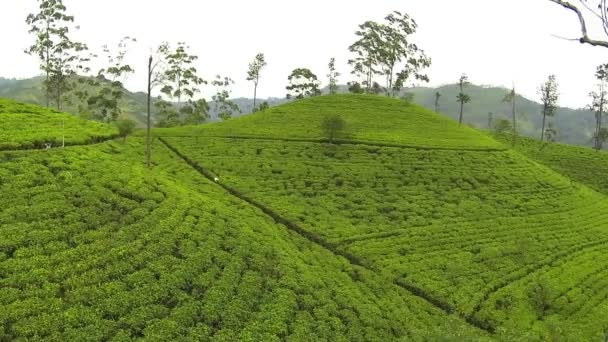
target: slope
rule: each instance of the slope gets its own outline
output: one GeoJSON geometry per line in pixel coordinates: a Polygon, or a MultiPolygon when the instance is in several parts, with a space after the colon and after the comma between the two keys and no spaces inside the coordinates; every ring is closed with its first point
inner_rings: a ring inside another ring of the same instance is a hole
{"type": "Polygon", "coordinates": [[[81,119],[69,114],[57,112],[53,110],[0,98],[0,150],[23,149],[42,148],[47,142],[55,146],[62,145],[64,138],[66,145],[78,145],[105,140],[116,137],[118,132],[115,127],[97,122],[81,119]]]}
{"type": "Polygon", "coordinates": [[[288,140],[321,141],[327,140],[320,125],[325,117],[331,115],[340,115],[345,122],[346,128],[340,140],[342,143],[355,142],[401,146],[408,145],[424,148],[435,148],[487,150],[503,149],[502,145],[468,127],[458,127],[458,124],[440,115],[413,105],[407,105],[402,101],[371,95],[355,95],[345,94],[310,98],[271,108],[261,113],[210,125],[160,130],[162,136],[207,136],[253,138],[257,137],[288,140]]]}
{"type": "Polygon", "coordinates": [[[356,258],[365,266],[406,290],[449,312],[454,312],[470,322],[509,340],[542,340],[556,336],[565,340],[602,339],[608,326],[608,319],[601,313],[608,309],[608,293],[603,275],[608,269],[608,259],[603,252],[608,243],[608,199],[532,161],[485,136],[416,106],[405,106],[402,102],[381,97],[338,95],[304,100],[230,122],[199,127],[156,131],[168,145],[237,193],[276,212],[325,244],[356,258]],[[341,113],[347,124],[347,137],[338,144],[325,144],[316,125],[325,113],[341,113]],[[365,126],[361,122],[373,115],[379,124],[365,126]]]}
{"type": "Polygon", "coordinates": [[[206,180],[161,144],[154,143],[154,171],[148,171],[143,164],[143,139],[129,139],[127,143],[115,142],[47,151],[0,153],[0,189],[2,193],[0,221],[0,340],[76,340],[80,341],[125,340],[304,341],[471,340],[485,340],[484,333],[403,290],[381,275],[358,266],[280,225],[257,209],[229,195],[220,187],[206,180]]]}
{"type": "MultiPolygon", "coordinates": [[[[534,160],[547,166],[560,173],[601,193],[608,194],[608,179],[605,175],[605,171],[608,166],[608,153],[604,150],[598,151],[588,147],[577,146],[557,143],[542,143],[538,140],[518,136],[514,149],[534,160]]],[[[503,141],[504,145],[511,144],[512,135],[496,135],[497,140],[503,141]]]]}

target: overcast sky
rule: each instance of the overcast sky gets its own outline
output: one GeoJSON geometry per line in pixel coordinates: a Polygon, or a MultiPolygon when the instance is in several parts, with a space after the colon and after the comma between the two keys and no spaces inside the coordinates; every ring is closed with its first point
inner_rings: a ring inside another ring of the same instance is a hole
{"type": "MultiPolygon", "coordinates": [[[[555,73],[560,84],[561,105],[580,108],[588,103],[588,94],[594,83],[593,75],[597,65],[608,61],[608,49],[587,46],[555,38],[552,34],[570,38],[577,38],[581,34],[575,16],[547,0],[350,0],[346,1],[234,0],[203,1],[199,0],[144,1],[134,0],[64,0],[70,14],[74,15],[81,28],[77,35],[78,39],[97,49],[104,44],[115,44],[125,35],[135,36],[139,41],[131,51],[129,59],[138,72],[125,83],[130,90],[144,90],[146,58],[149,51],[163,41],[185,41],[199,57],[197,66],[207,80],[216,74],[227,75],[236,80],[232,96],[252,97],[252,85],[245,80],[248,64],[259,51],[265,53],[268,64],[262,75],[258,93],[260,97],[284,97],[287,74],[296,67],[308,67],[325,81],[329,57],[336,57],[342,84],[351,79],[346,61],[350,56],[347,48],[355,39],[354,32],[359,24],[367,20],[379,20],[395,9],[409,14],[419,23],[419,30],[413,39],[432,59],[432,65],[428,72],[433,86],[456,82],[463,72],[476,84],[510,86],[514,81],[520,93],[537,100],[536,88],[550,74],[555,73]]],[[[0,58],[0,77],[26,78],[39,74],[38,61],[22,52],[33,40],[24,21],[26,16],[37,9],[37,0],[0,0],[0,31],[3,37],[0,58]]],[[[212,92],[208,87],[204,94],[208,96],[212,92]]]]}

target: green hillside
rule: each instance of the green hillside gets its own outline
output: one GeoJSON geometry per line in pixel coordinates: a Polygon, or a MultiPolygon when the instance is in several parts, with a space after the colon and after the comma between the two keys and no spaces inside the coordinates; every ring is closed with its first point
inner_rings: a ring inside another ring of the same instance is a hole
{"type": "Polygon", "coordinates": [[[334,95],[301,100],[227,122],[155,131],[152,171],[145,168],[143,138],[40,152],[0,152],[0,190],[3,194],[0,224],[0,340],[96,340],[333,341],[602,341],[608,328],[607,246],[608,242],[608,198],[476,130],[458,124],[431,111],[393,99],[362,95],[334,95]],[[324,116],[340,114],[346,125],[338,143],[329,144],[320,127],[324,116]]]}
{"type": "Polygon", "coordinates": [[[189,136],[225,136],[245,138],[258,137],[283,139],[310,140],[317,141],[325,139],[321,126],[323,119],[330,115],[338,115],[345,121],[345,128],[340,139],[343,142],[361,142],[385,145],[408,145],[420,147],[458,149],[503,149],[502,145],[468,127],[459,127],[458,124],[438,114],[414,105],[408,105],[400,100],[371,95],[356,95],[344,94],[310,98],[271,108],[261,113],[210,125],[205,125],[194,128],[177,128],[162,130],[162,135],[189,136]]]}
{"type": "MultiPolygon", "coordinates": [[[[517,137],[515,149],[528,157],[548,166],[556,171],[601,193],[608,194],[608,177],[606,177],[606,169],[608,166],[608,153],[605,151],[598,151],[591,148],[557,143],[542,143],[538,140],[522,137],[517,137]]],[[[497,139],[504,142],[504,144],[510,144],[512,139],[511,136],[503,135],[497,135],[497,139]]]]}
{"type": "Polygon", "coordinates": [[[62,113],[32,105],[25,104],[6,99],[0,98],[0,150],[41,148],[47,143],[51,143],[55,147],[62,145],[64,137],[66,145],[79,145],[108,139],[117,136],[117,129],[112,126],[78,118],[70,114],[62,113]]]}
{"type": "Polygon", "coordinates": [[[395,285],[383,275],[354,264],[324,247],[295,233],[206,179],[161,144],[155,143],[154,172],[144,169],[142,139],[130,139],[128,144],[113,142],[91,147],[78,147],[46,153],[20,153],[0,154],[0,189],[3,193],[0,220],[0,333],[0,340],[127,340],[144,338],[159,341],[186,340],[244,341],[371,341],[436,339],[440,338],[478,340],[486,334],[395,285]]]}

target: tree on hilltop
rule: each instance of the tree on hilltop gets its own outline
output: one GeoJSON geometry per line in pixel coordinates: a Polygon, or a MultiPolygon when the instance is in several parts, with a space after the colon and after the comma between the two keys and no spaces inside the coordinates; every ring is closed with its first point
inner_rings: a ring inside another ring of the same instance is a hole
{"type": "Polygon", "coordinates": [[[515,90],[515,86],[513,86],[512,90],[508,92],[505,96],[502,101],[511,104],[512,113],[512,145],[515,146],[516,142],[516,134],[517,136],[516,127],[516,98],[517,94],[515,90]]]}
{"type": "Polygon", "coordinates": [[[254,82],[254,92],[253,105],[254,111],[256,111],[257,89],[259,83],[260,75],[261,70],[267,65],[264,54],[259,52],[255,57],[253,62],[249,63],[249,69],[247,75],[247,80],[254,82]]]}
{"type": "Polygon", "coordinates": [[[332,57],[329,62],[328,65],[329,72],[327,75],[329,82],[329,93],[332,94],[336,94],[338,90],[338,79],[337,79],[340,75],[340,73],[336,71],[335,64],[335,58],[332,57]]]}
{"type": "Polygon", "coordinates": [[[464,73],[460,78],[458,83],[460,91],[457,97],[458,102],[460,102],[460,106],[459,125],[461,125],[463,120],[463,116],[464,106],[465,104],[470,102],[471,101],[471,97],[467,94],[465,92],[465,88],[469,86],[471,82],[468,82],[468,78],[464,73]]]}
{"type": "Polygon", "coordinates": [[[604,141],[602,131],[602,122],[603,116],[606,106],[608,103],[608,98],[606,88],[606,83],[608,79],[608,64],[604,64],[597,67],[596,73],[595,75],[598,82],[597,85],[597,90],[593,91],[589,94],[592,99],[592,102],[588,108],[595,113],[596,123],[594,134],[594,149],[601,150],[604,141]]]}
{"type": "Polygon", "coordinates": [[[301,99],[307,96],[317,96],[321,94],[319,87],[320,83],[317,77],[310,69],[306,68],[295,68],[292,72],[288,77],[289,84],[286,88],[288,92],[287,97],[289,99],[293,97],[297,99],[301,99]]]}
{"type": "Polygon", "coordinates": [[[51,100],[55,102],[57,110],[61,110],[65,93],[70,90],[70,79],[80,70],[88,70],[85,64],[90,59],[81,54],[88,49],[86,44],[74,41],[68,36],[72,27],[77,30],[78,26],[72,26],[74,22],[74,17],[67,14],[67,9],[62,0],[38,0],[40,12],[28,14],[26,21],[30,28],[28,32],[36,36],[34,44],[24,51],[28,54],[37,56],[41,62],[40,66],[45,75],[44,85],[46,96],[46,106],[49,107],[51,100]]]}
{"type": "Polygon", "coordinates": [[[396,96],[412,76],[418,81],[429,82],[429,77],[421,71],[430,66],[431,61],[417,45],[411,42],[411,37],[417,30],[417,24],[409,15],[395,11],[385,17],[385,23],[379,23],[372,21],[365,21],[354,34],[359,38],[348,49],[357,56],[348,61],[353,68],[352,74],[360,76],[366,92],[377,92],[380,86],[374,87],[374,76],[384,76],[386,84],[382,88],[387,96],[396,96]]]}
{"type": "MultiPolygon", "coordinates": [[[[541,142],[544,141],[545,133],[546,121],[546,117],[553,117],[557,110],[557,104],[559,97],[558,90],[558,86],[555,75],[550,75],[546,81],[542,83],[538,90],[543,106],[542,109],[542,116],[543,114],[541,133],[541,142]]],[[[554,136],[553,134],[550,135],[554,136]]]]}

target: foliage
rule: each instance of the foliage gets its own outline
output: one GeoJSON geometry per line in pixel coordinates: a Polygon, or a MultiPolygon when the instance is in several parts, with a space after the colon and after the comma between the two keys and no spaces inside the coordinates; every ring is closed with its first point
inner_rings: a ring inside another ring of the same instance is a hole
{"type": "Polygon", "coordinates": [[[494,131],[497,133],[512,133],[513,131],[513,127],[510,121],[505,119],[501,119],[497,121],[496,121],[493,127],[494,131]]]}
{"type": "Polygon", "coordinates": [[[195,101],[189,100],[187,104],[183,106],[180,110],[181,114],[185,116],[183,123],[186,125],[198,125],[203,123],[210,118],[209,109],[210,109],[209,105],[205,99],[200,99],[195,101]]]}
{"type": "Polygon", "coordinates": [[[355,34],[358,38],[348,49],[357,56],[349,61],[349,64],[353,66],[352,74],[359,75],[362,79],[361,84],[365,86],[366,92],[377,91],[380,87],[374,88],[374,77],[382,74],[385,78],[384,92],[389,96],[395,96],[407,82],[412,77],[419,81],[429,82],[428,76],[420,71],[430,66],[431,61],[417,45],[411,42],[410,36],[416,33],[417,24],[409,15],[394,11],[385,17],[385,23],[380,23],[368,21],[360,25],[355,34]]]}
{"type": "Polygon", "coordinates": [[[558,87],[555,75],[550,75],[546,81],[542,83],[538,90],[543,106],[542,109],[542,116],[541,141],[544,141],[544,137],[546,132],[545,125],[546,117],[554,117],[557,107],[557,102],[559,98],[558,87]]]}
{"type": "Polygon", "coordinates": [[[264,54],[259,52],[255,57],[253,62],[249,63],[249,68],[247,74],[247,80],[254,82],[254,92],[253,107],[256,108],[257,93],[257,89],[259,82],[261,70],[267,65],[264,54]]]}
{"type": "Polygon", "coordinates": [[[345,122],[340,115],[333,114],[324,117],[321,123],[321,128],[325,136],[330,142],[334,142],[334,140],[342,135],[345,128],[345,122]]]}
{"type": "Polygon", "coordinates": [[[116,121],[116,125],[118,129],[119,133],[118,133],[120,137],[122,137],[125,142],[127,137],[127,136],[131,135],[135,130],[136,126],[136,122],[132,120],[128,119],[121,119],[116,121]]]}
{"type": "Polygon", "coordinates": [[[79,113],[88,113],[95,119],[104,122],[108,122],[115,121],[122,112],[121,106],[121,102],[124,98],[126,91],[123,86],[124,79],[136,71],[129,65],[124,62],[129,48],[129,44],[136,42],[136,39],[126,36],[117,44],[117,52],[113,53],[107,45],[103,46],[103,52],[106,60],[107,66],[99,70],[95,78],[77,78],[78,88],[75,92],[76,97],[87,105],[81,105],[79,113]],[[91,86],[91,90],[82,86],[84,84],[91,86]]]}
{"type": "Polygon", "coordinates": [[[30,27],[29,33],[33,34],[36,38],[35,43],[26,50],[28,54],[37,56],[41,62],[41,70],[45,73],[46,77],[44,84],[46,91],[46,103],[48,108],[51,101],[55,102],[57,110],[61,110],[65,94],[74,87],[70,81],[78,70],[89,71],[85,64],[89,59],[80,54],[88,49],[85,44],[72,40],[69,36],[71,26],[74,21],[74,17],[67,14],[67,9],[62,0],[38,0],[39,6],[39,12],[30,14],[26,17],[26,22],[30,27]]]}
{"type": "Polygon", "coordinates": [[[435,97],[434,104],[435,112],[439,113],[440,109],[440,103],[439,101],[441,97],[441,93],[438,91],[436,91],[434,95],[435,97]]]}
{"type": "Polygon", "coordinates": [[[328,65],[329,72],[327,75],[329,82],[329,94],[336,94],[338,90],[338,78],[340,75],[340,73],[336,71],[335,64],[335,58],[332,57],[329,62],[328,65]]]}
{"type": "Polygon", "coordinates": [[[592,91],[589,95],[592,99],[592,102],[588,108],[595,113],[596,125],[594,135],[595,149],[601,150],[603,145],[604,139],[602,139],[602,121],[605,109],[608,104],[608,93],[605,88],[608,80],[608,64],[604,64],[597,67],[596,73],[595,75],[598,82],[596,91],[592,91]]]}
{"type": "Polygon", "coordinates": [[[462,124],[463,120],[463,118],[464,104],[469,103],[471,100],[471,96],[465,93],[465,88],[469,86],[470,82],[469,83],[468,78],[464,73],[460,78],[458,84],[460,91],[458,95],[457,94],[457,99],[460,104],[459,124],[462,124]]]}
{"type": "Polygon", "coordinates": [[[216,87],[216,94],[212,98],[215,103],[215,110],[218,115],[218,117],[225,121],[231,118],[233,114],[241,112],[237,104],[229,99],[231,91],[229,88],[230,85],[234,84],[234,82],[231,78],[227,77],[223,77],[223,78],[219,75],[217,75],[215,80],[211,83],[216,87]]]}
{"type": "Polygon", "coordinates": [[[270,106],[268,102],[266,101],[264,101],[257,107],[253,109],[253,112],[259,112],[267,110],[270,106]]]}
{"type": "Polygon", "coordinates": [[[312,73],[310,69],[304,68],[295,68],[292,72],[288,77],[289,84],[286,88],[288,92],[287,97],[288,99],[292,97],[298,99],[302,99],[308,96],[317,96],[321,94],[321,91],[319,89],[320,82],[318,80],[316,75],[312,73]]]}

